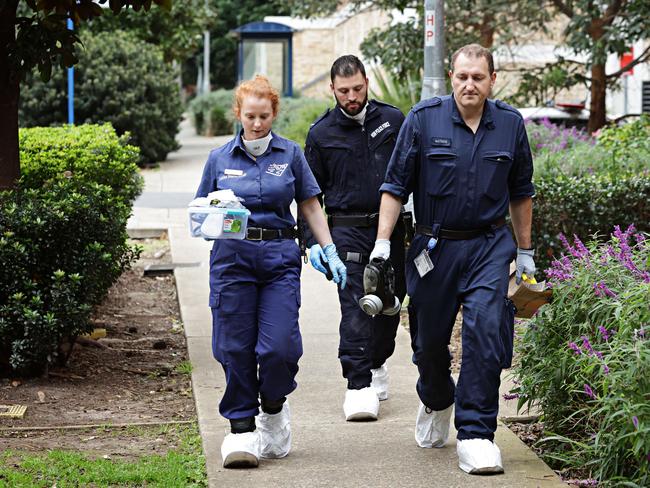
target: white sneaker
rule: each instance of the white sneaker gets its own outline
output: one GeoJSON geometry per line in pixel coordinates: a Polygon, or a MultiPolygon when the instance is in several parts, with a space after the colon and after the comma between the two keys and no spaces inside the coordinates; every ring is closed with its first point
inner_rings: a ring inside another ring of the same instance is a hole
{"type": "Polygon", "coordinates": [[[371,369],[372,376],[371,387],[374,388],[380,401],[386,400],[388,397],[388,382],[389,378],[387,364],[385,361],[384,364],[379,368],[375,369],[371,369]]]}
{"type": "Polygon", "coordinates": [[[225,437],[221,446],[221,452],[224,468],[242,468],[257,467],[260,455],[260,437],[258,431],[235,434],[230,433],[225,437]]]}
{"type": "Polygon", "coordinates": [[[470,474],[496,474],[504,472],[500,450],[496,444],[486,439],[469,439],[467,440],[461,440],[457,441],[457,452],[459,460],[459,467],[464,471],[470,474]]]}
{"type": "Polygon", "coordinates": [[[379,404],[379,400],[375,389],[371,387],[368,387],[357,390],[351,389],[346,390],[345,400],[343,407],[346,421],[376,420],[378,416],[379,404]]]}
{"type": "Polygon", "coordinates": [[[288,402],[285,401],[280,412],[276,414],[269,414],[262,411],[257,418],[257,428],[260,432],[261,454],[261,458],[281,458],[286,456],[289,452],[291,448],[290,410],[288,402]]]}
{"type": "Polygon", "coordinates": [[[425,448],[442,448],[448,439],[450,426],[450,421],[453,409],[453,404],[444,410],[439,411],[429,410],[420,400],[420,403],[417,415],[415,429],[415,439],[418,446],[425,448]]]}

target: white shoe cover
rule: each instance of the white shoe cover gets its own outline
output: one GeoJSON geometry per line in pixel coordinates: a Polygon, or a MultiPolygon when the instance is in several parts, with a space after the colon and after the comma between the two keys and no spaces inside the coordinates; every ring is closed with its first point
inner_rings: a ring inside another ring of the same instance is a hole
{"type": "Polygon", "coordinates": [[[347,421],[376,420],[378,416],[379,404],[379,400],[375,389],[371,387],[367,387],[358,390],[350,389],[346,390],[345,400],[343,406],[345,417],[347,421]]]}
{"type": "Polygon", "coordinates": [[[372,377],[371,387],[374,388],[380,401],[386,400],[388,397],[388,382],[389,378],[387,364],[386,362],[379,368],[375,369],[371,369],[372,377]]]}
{"type": "Polygon", "coordinates": [[[453,404],[444,410],[438,411],[429,410],[420,400],[420,403],[417,415],[415,429],[415,439],[418,446],[425,448],[442,448],[448,439],[450,426],[450,421],[453,409],[453,404]]]}
{"type": "Polygon", "coordinates": [[[261,452],[261,457],[266,458],[281,458],[286,456],[289,452],[291,448],[290,410],[288,402],[285,401],[280,412],[276,414],[269,414],[261,411],[257,418],[257,428],[260,432],[261,452]]]}
{"type": "Polygon", "coordinates": [[[230,433],[226,435],[221,446],[221,452],[224,468],[242,468],[257,467],[260,455],[260,437],[258,431],[234,434],[230,433]]]}
{"type": "Polygon", "coordinates": [[[504,472],[500,450],[496,444],[486,439],[469,439],[467,440],[461,440],[457,441],[457,452],[459,460],[459,467],[464,471],[470,474],[496,474],[504,472]]]}

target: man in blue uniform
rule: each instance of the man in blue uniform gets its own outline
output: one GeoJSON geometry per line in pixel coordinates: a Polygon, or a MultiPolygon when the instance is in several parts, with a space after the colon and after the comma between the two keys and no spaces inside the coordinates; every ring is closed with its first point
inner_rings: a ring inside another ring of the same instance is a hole
{"type": "MultiPolygon", "coordinates": [[[[327,111],[312,126],[306,139],[305,156],[322,191],[333,240],[348,270],[347,287],[339,291],[341,312],[339,356],[343,375],[348,382],[344,405],[345,420],[373,420],[377,418],[380,400],[387,399],[388,374],[386,361],[394,351],[399,315],[389,316],[382,314],[371,317],[360,308],[359,299],[364,295],[363,272],[376,237],[379,202],[379,187],[383,183],[388,162],[404,117],[399,109],[375,100],[368,101],[368,82],[364,66],[356,56],[347,55],[336,59],[331,68],[331,88],[336,101],[336,107],[327,111]]],[[[405,293],[403,273],[404,249],[404,224],[401,218],[390,238],[394,244],[390,256],[396,275],[396,295],[401,302],[405,293]]],[[[310,259],[315,268],[325,272],[320,260],[322,253],[319,245],[307,235],[307,244],[310,248],[310,259]]]]}
{"type": "Polygon", "coordinates": [[[517,279],[524,273],[533,276],[535,269],[531,239],[532,201],[532,159],[522,116],[505,102],[487,100],[496,79],[491,53],[474,43],[459,49],[452,57],[451,79],[453,95],[423,100],[410,111],[402,128],[383,184],[378,238],[371,256],[387,256],[391,247],[388,239],[402,203],[413,192],[417,231],[406,260],[406,275],[414,361],[419,371],[417,391],[421,401],[416,421],[415,438],[420,447],[442,447],[447,440],[452,409],[455,403],[455,421],[460,469],[472,474],[503,473],[500,451],[493,441],[498,410],[500,373],[511,362],[514,309],[507,296],[510,261],[516,257],[517,279]],[[450,357],[448,346],[455,318],[461,304],[463,311],[462,344],[462,364],[457,386],[450,375],[450,357]],[[504,221],[509,210],[517,245],[504,221]]]}

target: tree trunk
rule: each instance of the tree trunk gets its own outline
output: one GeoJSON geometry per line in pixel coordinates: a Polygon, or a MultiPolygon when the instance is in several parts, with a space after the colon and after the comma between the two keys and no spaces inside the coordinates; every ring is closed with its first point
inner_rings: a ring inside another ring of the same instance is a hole
{"type": "Polygon", "coordinates": [[[494,27],[494,16],[491,12],[486,12],[483,17],[482,22],[480,28],[480,45],[488,49],[491,49],[493,45],[494,41],[495,28],[494,27]]]}
{"type": "Polygon", "coordinates": [[[19,148],[18,137],[18,117],[19,83],[18,77],[9,64],[8,47],[15,42],[15,19],[18,0],[8,0],[0,11],[0,153],[0,190],[14,187],[15,183],[20,176],[19,148]]]}
{"type": "Polygon", "coordinates": [[[590,115],[588,123],[588,129],[589,133],[595,132],[606,124],[606,73],[604,64],[593,64],[591,70],[591,86],[590,91],[591,95],[590,108],[590,115]]]}

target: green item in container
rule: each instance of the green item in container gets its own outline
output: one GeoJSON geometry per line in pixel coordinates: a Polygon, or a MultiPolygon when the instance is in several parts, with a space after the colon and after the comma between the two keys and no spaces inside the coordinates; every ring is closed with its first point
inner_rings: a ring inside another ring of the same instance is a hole
{"type": "Polygon", "coordinates": [[[242,226],[242,220],[235,218],[231,215],[227,215],[224,219],[224,224],[223,228],[224,232],[237,233],[241,232],[242,226]]]}

